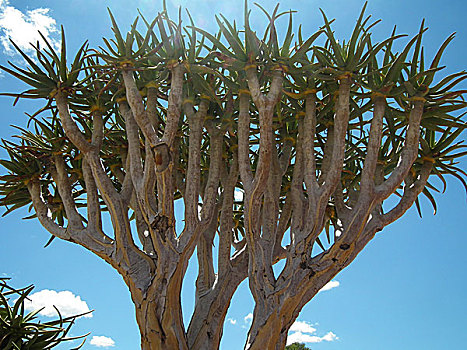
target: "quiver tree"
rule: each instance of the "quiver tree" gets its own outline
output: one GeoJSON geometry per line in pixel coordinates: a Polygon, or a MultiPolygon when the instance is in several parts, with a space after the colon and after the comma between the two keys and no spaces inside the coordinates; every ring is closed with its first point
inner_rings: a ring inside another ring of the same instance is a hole
{"type": "Polygon", "coordinates": [[[9,172],[1,178],[2,203],[11,211],[27,205],[52,236],[82,245],[113,266],[122,276],[132,295],[143,349],[218,349],[229,302],[238,286],[246,277],[256,305],[246,345],[247,349],[284,349],[288,330],[305,304],[332,278],[355,259],[376,233],[403,215],[414,203],[419,207],[418,196],[423,193],[435,207],[433,174],[445,184],[444,176],[451,173],[465,185],[464,172],[456,166],[456,159],[464,154],[459,136],[466,124],[455,114],[467,105],[455,87],[467,77],[464,71],[438,79],[441,55],[454,35],[445,41],[431,62],[426,66],[421,40],[426,29],[423,22],[419,32],[402,47],[394,31],[388,39],[374,44],[369,31],[373,24],[363,11],[349,40],[338,42],[324,13],[324,26],[306,39],[299,30],[294,42],[292,12],[267,14],[269,24],[261,37],[250,27],[248,6],[242,30],[222,16],[216,17],[220,31],[214,35],[196,27],[188,15],[191,24],[185,28],[162,11],[153,21],[134,22],[126,36],[122,35],[111,13],[113,39],[103,39],[103,47],[91,48],[85,42],[69,66],[64,36],[59,54],[50,44],[35,47],[37,57],[33,60],[19,50],[29,67],[1,67],[30,86],[29,90],[8,96],[45,100],[45,106],[30,116],[30,129],[20,129],[16,141],[3,141],[10,158],[0,162],[9,172]],[[188,328],[183,325],[180,292],[188,261],[196,249],[199,269],[196,284],[196,305],[188,328]],[[184,221],[182,232],[175,231],[174,201],[183,201],[184,221]],[[278,39],[275,22],[282,16],[288,17],[288,28],[283,41],[278,39]],[[103,231],[103,217],[110,217],[113,232],[103,231]],[[284,267],[275,274],[273,266],[283,259],[284,267]],[[383,204],[391,196],[391,206],[383,204]]]}

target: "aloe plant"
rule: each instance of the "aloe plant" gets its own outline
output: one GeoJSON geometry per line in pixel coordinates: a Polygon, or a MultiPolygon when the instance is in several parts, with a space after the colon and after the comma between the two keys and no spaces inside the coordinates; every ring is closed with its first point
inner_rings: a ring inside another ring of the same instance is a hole
{"type": "Polygon", "coordinates": [[[8,157],[0,161],[6,170],[0,181],[0,201],[8,213],[25,205],[51,234],[51,240],[58,238],[79,244],[102,258],[120,273],[131,292],[144,349],[218,349],[229,302],[240,283],[247,278],[256,305],[246,349],[282,349],[286,343],[287,332],[303,306],[340,271],[353,261],[376,233],[402,216],[413,204],[420,210],[419,195],[426,196],[436,211],[436,193],[445,191],[447,175],[456,177],[467,190],[466,172],[458,166],[459,159],[467,154],[461,135],[466,126],[464,91],[460,87],[467,76],[465,71],[443,76],[442,55],[455,35],[446,38],[429,64],[422,45],[427,29],[423,20],[417,34],[408,38],[394,29],[386,39],[375,43],[370,33],[378,21],[372,21],[364,6],[349,39],[340,41],[323,11],[323,25],[308,36],[294,29],[294,11],[281,12],[277,5],[270,14],[257,4],[252,10],[246,0],[243,26],[220,14],[214,18],[219,30],[214,34],[198,27],[188,11],[183,23],[181,10],[174,21],[165,7],[152,20],[140,15],[125,35],[109,10],[113,36],[94,49],[84,42],[70,65],[63,33],[60,54],[49,45],[37,47],[35,61],[19,50],[29,68],[0,67],[30,86],[23,92],[3,95],[44,100],[45,106],[30,114],[29,128],[19,128],[15,139],[2,141],[8,157]],[[196,307],[187,330],[182,321],[180,290],[188,261],[196,249],[199,266],[196,307]],[[184,231],[175,232],[174,202],[179,200],[184,202],[184,231]],[[262,32],[255,29],[250,14],[254,10],[265,15],[268,23],[262,32]],[[213,242],[218,235],[218,271],[214,273],[213,242]],[[277,278],[273,272],[273,265],[284,258],[285,266],[277,278]],[[104,215],[112,219],[112,231],[104,232],[102,222],[104,215]],[[282,40],[278,32],[278,21],[286,21],[286,33],[282,40]],[[283,246],[284,235],[289,235],[290,244],[283,246]]]}
{"type": "Polygon", "coordinates": [[[77,347],[73,347],[72,350],[80,349],[84,344],[86,335],[75,337],[68,337],[67,335],[76,319],[85,314],[63,318],[57,308],[56,310],[59,318],[55,320],[44,322],[38,321],[38,315],[41,309],[33,311],[29,313],[25,313],[25,303],[35,287],[31,285],[20,289],[13,288],[8,282],[8,278],[0,278],[0,348],[6,350],[40,350],[51,349],[62,343],[79,339],[83,339],[81,343],[77,347]]]}

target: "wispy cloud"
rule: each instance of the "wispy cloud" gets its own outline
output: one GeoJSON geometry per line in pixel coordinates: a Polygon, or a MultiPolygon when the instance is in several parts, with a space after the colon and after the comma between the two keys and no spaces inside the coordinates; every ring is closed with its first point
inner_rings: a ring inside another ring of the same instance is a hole
{"type": "Polygon", "coordinates": [[[331,342],[340,339],[333,332],[329,332],[322,336],[321,337],[314,334],[316,330],[311,323],[304,321],[295,321],[290,328],[287,340],[287,346],[296,342],[301,343],[319,343],[325,341],[331,342]]]}
{"type": "Polygon", "coordinates": [[[103,347],[105,348],[110,347],[114,347],[115,345],[115,341],[109,337],[103,336],[93,336],[90,342],[90,345],[93,345],[97,347],[103,347]]]}
{"type": "MultiPolygon", "coordinates": [[[[29,295],[24,304],[27,311],[37,310],[43,308],[39,314],[48,317],[53,317],[57,316],[57,312],[53,306],[54,306],[59,310],[62,317],[72,316],[90,311],[90,310],[86,302],[82,300],[80,296],[76,296],[70,291],[56,291],[46,289],[29,295]]],[[[93,317],[90,312],[83,317],[93,317]]]]}
{"type": "Polygon", "coordinates": [[[50,14],[50,9],[46,8],[37,8],[23,12],[11,5],[8,0],[0,0],[0,42],[4,49],[5,53],[9,54],[13,54],[14,50],[12,45],[10,39],[14,41],[25,52],[34,50],[29,43],[43,42],[38,32],[39,30],[50,43],[54,46],[58,46],[58,42],[53,36],[58,33],[57,25],[55,20],[50,14]]]}
{"type": "MultiPolygon", "coordinates": [[[[252,322],[253,318],[253,313],[248,313],[243,319],[243,324],[240,324],[241,328],[246,329],[248,329],[250,326],[252,322]]],[[[231,323],[233,324],[235,324],[237,323],[235,319],[235,323],[231,323]]]]}
{"type": "Polygon", "coordinates": [[[340,282],[336,280],[333,280],[329,282],[320,290],[320,292],[325,291],[327,291],[337,287],[340,285],[340,282]]]}
{"type": "Polygon", "coordinates": [[[296,333],[289,334],[287,340],[287,345],[289,345],[297,342],[300,343],[319,343],[325,341],[331,342],[337,340],[338,338],[333,332],[329,332],[325,335],[321,337],[313,335],[301,333],[302,332],[294,332],[296,333]]]}
{"type": "Polygon", "coordinates": [[[228,320],[232,325],[236,325],[237,321],[236,319],[228,318],[228,320]]]}
{"type": "MultiPolygon", "coordinates": [[[[287,345],[289,345],[296,342],[301,343],[317,343],[325,341],[330,342],[340,339],[331,331],[327,332],[324,336],[319,336],[315,334],[317,330],[314,325],[308,322],[304,321],[300,321],[296,320],[292,325],[289,331],[287,341],[287,345]]],[[[251,323],[253,318],[253,314],[249,313],[243,318],[244,324],[239,326],[243,328],[248,328],[251,323]]],[[[228,321],[233,325],[238,324],[236,320],[229,318],[228,321]]]]}
{"type": "Polygon", "coordinates": [[[290,329],[290,332],[297,332],[308,333],[312,334],[312,333],[316,332],[316,330],[310,323],[303,321],[295,321],[292,325],[290,329]]]}

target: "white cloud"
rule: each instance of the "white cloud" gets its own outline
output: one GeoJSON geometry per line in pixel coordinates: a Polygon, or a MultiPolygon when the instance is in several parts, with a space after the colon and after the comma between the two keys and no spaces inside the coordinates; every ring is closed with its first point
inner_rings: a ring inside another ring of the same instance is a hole
{"type": "Polygon", "coordinates": [[[333,280],[329,282],[319,291],[327,291],[334,288],[338,287],[340,284],[340,282],[336,280],[333,280]]]}
{"type": "Polygon", "coordinates": [[[103,336],[93,336],[90,342],[90,344],[95,346],[98,347],[114,347],[115,345],[115,341],[109,337],[103,336]]]}
{"type": "MultiPolygon", "coordinates": [[[[47,289],[31,294],[25,301],[25,310],[30,311],[37,310],[43,308],[43,310],[38,314],[49,317],[57,317],[57,312],[53,306],[57,307],[62,317],[72,316],[90,311],[90,310],[86,302],[81,299],[80,296],[75,296],[71,291],[62,291],[58,292],[53,290],[47,290],[47,289]]],[[[90,313],[83,316],[88,318],[93,316],[90,313]]]]}
{"type": "Polygon", "coordinates": [[[291,332],[296,332],[309,333],[311,334],[315,332],[317,330],[313,327],[312,327],[310,323],[303,321],[295,321],[292,325],[290,329],[291,332]]]}
{"type": "Polygon", "coordinates": [[[337,340],[338,338],[333,332],[329,332],[321,337],[313,334],[316,332],[316,328],[312,327],[311,323],[304,321],[295,321],[290,328],[287,340],[287,345],[289,345],[296,342],[301,343],[319,343],[325,341],[331,342],[337,340]]]}
{"type": "Polygon", "coordinates": [[[324,341],[328,341],[329,342],[337,340],[338,338],[333,332],[329,332],[325,335],[322,337],[317,336],[303,333],[301,332],[294,332],[296,333],[289,334],[287,340],[287,345],[289,345],[296,342],[301,343],[319,343],[324,341]]]}
{"type": "Polygon", "coordinates": [[[9,0],[0,0],[0,41],[4,49],[7,54],[13,54],[14,50],[9,40],[12,39],[23,51],[34,51],[29,43],[43,42],[38,32],[39,31],[43,34],[52,45],[57,47],[59,42],[50,36],[59,32],[54,18],[49,15],[50,9],[46,8],[40,8],[29,10],[23,12],[10,5],[9,0]]]}
{"type": "MultiPolygon", "coordinates": [[[[319,336],[315,335],[316,330],[311,323],[304,321],[295,321],[290,328],[287,340],[287,345],[289,345],[296,342],[301,343],[319,343],[324,341],[331,342],[339,339],[334,333],[330,331],[323,336],[319,336]]],[[[250,313],[244,317],[244,323],[247,324],[251,323],[254,314],[250,313]]],[[[231,324],[236,325],[237,321],[228,317],[228,320],[231,324]]],[[[329,288],[330,289],[335,287],[339,284],[336,280],[337,284],[329,288]]],[[[241,328],[248,328],[247,325],[242,325],[241,328]]]]}
{"type": "Polygon", "coordinates": [[[326,335],[321,338],[324,341],[334,341],[339,339],[336,334],[335,334],[332,332],[328,332],[326,335]]]}

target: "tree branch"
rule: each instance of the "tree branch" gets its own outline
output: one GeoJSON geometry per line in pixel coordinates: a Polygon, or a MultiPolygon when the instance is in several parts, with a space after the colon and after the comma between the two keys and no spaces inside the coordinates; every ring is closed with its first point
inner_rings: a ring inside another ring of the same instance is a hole
{"type": "Polygon", "coordinates": [[[188,165],[185,179],[185,194],[184,198],[185,210],[185,227],[183,235],[185,232],[192,232],[199,222],[199,207],[200,185],[200,168],[201,150],[202,130],[204,121],[209,104],[207,100],[203,99],[200,104],[196,113],[195,114],[193,104],[187,101],[184,104],[185,113],[188,119],[189,127],[188,165]]]}
{"type": "Polygon", "coordinates": [[[61,155],[53,155],[54,161],[55,169],[51,169],[51,173],[57,185],[58,190],[67,216],[69,227],[79,230],[84,228],[81,215],[77,212],[76,204],[72,194],[72,190],[65,163],[61,155]]]}
{"type": "Polygon", "coordinates": [[[143,175],[143,187],[145,196],[144,200],[148,207],[147,209],[149,214],[153,216],[157,214],[158,208],[157,202],[155,194],[156,178],[154,157],[153,157],[151,148],[150,144],[148,140],[146,140],[145,145],[145,157],[143,175]]]}
{"type": "Polygon", "coordinates": [[[95,149],[99,150],[101,149],[104,136],[104,125],[103,118],[102,114],[98,111],[94,111],[92,114],[93,126],[91,143],[94,148],[95,149]]]}
{"type": "Polygon", "coordinates": [[[52,211],[45,202],[42,197],[41,190],[41,186],[39,180],[31,180],[27,186],[32,199],[32,203],[38,219],[44,228],[50,233],[56,237],[67,241],[71,241],[71,232],[55,223],[52,217],[52,211]]]}
{"type": "Polygon", "coordinates": [[[248,68],[247,73],[249,87],[253,100],[257,107],[259,112],[259,125],[260,135],[258,165],[257,163],[256,171],[251,188],[245,187],[246,199],[248,203],[245,206],[247,211],[246,218],[248,221],[246,233],[249,248],[253,249],[259,233],[260,220],[253,228],[253,217],[257,218],[260,210],[260,199],[263,195],[266,189],[266,185],[270,173],[272,158],[272,153],[275,151],[273,146],[275,142],[273,138],[272,119],[275,106],[282,90],[282,71],[275,71],[268,95],[266,97],[261,93],[255,68],[248,68]]]}
{"type": "Polygon", "coordinates": [[[318,184],[316,176],[316,165],[314,145],[316,130],[316,93],[312,93],[307,95],[305,105],[305,115],[303,123],[303,129],[302,136],[298,136],[304,141],[301,141],[303,150],[304,164],[304,180],[308,195],[313,197],[318,190],[318,184]]]}
{"type": "Polygon", "coordinates": [[[408,183],[404,186],[404,191],[402,197],[397,205],[387,213],[381,216],[381,221],[385,226],[393,222],[402,216],[413,204],[419,195],[424,189],[432,170],[433,166],[431,162],[425,162],[422,167],[418,176],[418,177],[412,184],[408,183]]]}
{"type": "Polygon", "coordinates": [[[233,211],[235,187],[238,179],[238,158],[234,155],[233,161],[228,175],[223,179],[222,184],[224,188],[222,195],[222,205],[220,214],[219,231],[218,270],[219,278],[223,278],[230,269],[230,264],[231,248],[233,233],[232,231],[233,227],[233,211]]]}
{"type": "Polygon", "coordinates": [[[92,144],[85,139],[81,131],[78,127],[73,119],[70,114],[68,106],[67,97],[63,92],[59,91],[55,96],[55,98],[60,117],[61,123],[65,131],[66,135],[71,141],[82,153],[88,153],[96,149],[92,144]]]}
{"type": "Polygon", "coordinates": [[[180,118],[181,115],[182,99],[183,77],[185,72],[182,64],[178,64],[177,66],[173,68],[171,72],[172,74],[170,91],[168,99],[167,119],[162,140],[164,142],[171,148],[177,131],[180,118]]]}
{"type": "Polygon", "coordinates": [[[87,161],[84,158],[82,164],[83,178],[85,183],[86,191],[87,215],[88,221],[86,230],[90,236],[100,244],[104,246],[108,246],[114,242],[113,239],[108,236],[103,232],[102,225],[102,220],[98,192],[91,170],[87,161]]]}
{"type": "Polygon", "coordinates": [[[420,125],[423,113],[424,105],[424,101],[420,100],[415,100],[411,111],[409,117],[408,125],[404,145],[399,162],[394,170],[386,181],[376,187],[375,191],[379,199],[383,200],[390,196],[399,186],[407,175],[411,167],[417,156],[418,152],[420,129],[420,125]]]}
{"type": "Polygon", "coordinates": [[[386,98],[382,96],[376,96],[374,99],[374,108],[372,121],[371,123],[369,139],[367,149],[367,154],[365,159],[361,177],[361,186],[360,195],[372,195],[374,190],[375,182],[374,176],[378,160],[378,157],[381,145],[383,124],[383,120],[386,104],[386,98]]]}
{"type": "Polygon", "coordinates": [[[93,230],[97,231],[101,231],[102,227],[101,212],[97,188],[88,163],[84,158],[82,164],[83,177],[84,179],[87,198],[86,205],[87,203],[87,219],[88,223],[87,227],[93,230]]]}
{"type": "Polygon", "coordinates": [[[140,201],[144,199],[143,190],[143,167],[141,163],[140,136],[139,138],[138,126],[129,107],[126,103],[120,103],[119,108],[121,113],[125,120],[125,124],[127,137],[128,141],[128,152],[127,156],[130,162],[128,171],[129,171],[137,196],[140,201]]]}
{"type": "Polygon", "coordinates": [[[156,145],[160,142],[157,136],[156,131],[153,126],[148,116],[144,107],[143,101],[136,84],[133,71],[123,70],[122,74],[126,90],[126,94],[127,100],[132,112],[133,112],[133,116],[136,121],[141,129],[145,137],[150,141],[152,146],[156,145]]]}
{"type": "Polygon", "coordinates": [[[238,98],[239,100],[238,132],[238,159],[240,175],[244,186],[245,190],[249,189],[252,185],[253,179],[253,175],[251,169],[250,159],[249,155],[250,151],[249,141],[250,135],[250,114],[249,110],[250,104],[250,98],[248,94],[244,93],[240,93],[238,98]]]}
{"type": "MultiPolygon", "coordinates": [[[[304,120],[299,120],[297,141],[296,146],[296,152],[291,184],[289,194],[286,196],[291,198],[291,235],[301,230],[304,222],[304,203],[303,188],[304,174],[308,170],[304,168],[307,164],[305,150],[304,146],[310,146],[306,144],[307,134],[310,132],[304,130],[304,120]]],[[[311,192],[312,197],[309,200],[310,205],[315,205],[314,200],[315,193],[311,192]]],[[[292,239],[292,243],[293,245],[296,239],[292,239]]]]}
{"type": "MultiPolygon", "coordinates": [[[[333,145],[332,152],[332,160],[320,193],[320,199],[327,198],[333,193],[340,178],[345,154],[346,136],[349,120],[349,105],[351,82],[351,77],[345,77],[340,79],[338,100],[337,101],[337,108],[334,119],[333,145]]],[[[320,200],[321,204],[324,201],[320,200]]]]}
{"type": "Polygon", "coordinates": [[[222,162],[222,146],[223,136],[221,132],[213,127],[209,133],[211,135],[210,146],[210,160],[208,177],[204,191],[203,200],[203,206],[201,210],[201,223],[206,224],[211,221],[215,212],[214,208],[216,204],[216,199],[218,195],[219,184],[222,162]]]}
{"type": "Polygon", "coordinates": [[[147,87],[147,100],[146,111],[147,117],[149,120],[157,136],[157,135],[159,128],[160,120],[157,113],[157,88],[153,87],[154,86],[151,86],[147,87]]]}

